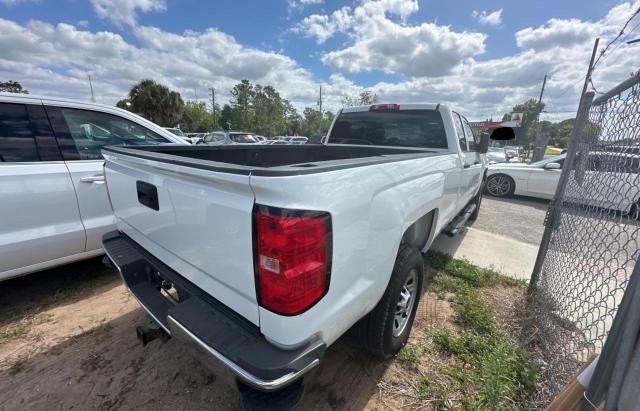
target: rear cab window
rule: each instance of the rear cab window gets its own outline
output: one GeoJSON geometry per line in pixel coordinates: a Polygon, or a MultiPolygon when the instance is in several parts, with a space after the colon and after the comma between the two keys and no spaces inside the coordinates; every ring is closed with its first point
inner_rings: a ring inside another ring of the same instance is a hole
{"type": "Polygon", "coordinates": [[[42,105],[32,104],[8,103],[2,102],[0,106],[0,162],[24,162],[57,161],[61,160],[59,151],[42,105]]]}
{"type": "Polygon", "coordinates": [[[339,115],[329,135],[328,142],[334,144],[368,145],[425,148],[429,149],[448,149],[446,134],[442,117],[439,111],[422,109],[416,110],[395,110],[344,112],[339,115]]]}

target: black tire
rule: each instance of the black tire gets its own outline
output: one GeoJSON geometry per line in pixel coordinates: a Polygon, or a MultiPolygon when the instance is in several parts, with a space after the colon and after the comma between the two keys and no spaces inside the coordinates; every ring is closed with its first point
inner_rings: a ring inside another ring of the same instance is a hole
{"type": "Polygon", "coordinates": [[[497,197],[508,197],[512,196],[515,190],[515,181],[509,176],[505,174],[495,174],[488,177],[486,181],[485,187],[485,191],[490,195],[497,197]],[[499,190],[493,189],[494,183],[501,188],[499,190]],[[508,183],[508,186],[505,185],[508,183]]]}
{"type": "Polygon", "coordinates": [[[397,257],[391,277],[385,293],[374,309],[359,322],[356,327],[356,332],[360,345],[373,355],[379,358],[388,358],[396,354],[407,343],[422,292],[424,273],[424,264],[422,255],[414,246],[402,245],[397,257]],[[405,287],[409,277],[414,277],[415,272],[413,301],[410,309],[406,316],[407,320],[401,328],[397,327],[396,315],[400,302],[401,292],[405,287]]]}

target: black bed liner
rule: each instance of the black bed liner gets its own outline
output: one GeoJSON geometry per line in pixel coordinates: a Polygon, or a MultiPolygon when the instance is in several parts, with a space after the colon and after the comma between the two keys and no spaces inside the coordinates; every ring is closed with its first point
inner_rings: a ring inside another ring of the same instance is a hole
{"type": "Polygon", "coordinates": [[[163,162],[223,172],[269,176],[278,176],[316,173],[348,168],[440,155],[445,153],[441,151],[407,148],[371,146],[305,144],[307,145],[241,145],[195,146],[162,145],[144,146],[113,146],[102,148],[106,153],[111,152],[163,162]]]}

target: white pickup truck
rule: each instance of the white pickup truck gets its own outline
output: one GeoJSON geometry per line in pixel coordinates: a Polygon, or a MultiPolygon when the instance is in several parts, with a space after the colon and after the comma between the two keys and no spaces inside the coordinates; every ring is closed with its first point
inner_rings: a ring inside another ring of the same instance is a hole
{"type": "MultiPolygon", "coordinates": [[[[104,147],[106,183],[119,228],[102,239],[108,256],[121,273],[124,281],[165,337],[169,335],[197,347],[209,362],[240,387],[243,401],[298,401],[302,394],[302,377],[319,364],[327,347],[355,325],[363,348],[381,358],[392,356],[407,342],[424,282],[423,255],[439,232],[455,233],[467,218],[476,219],[482,196],[489,136],[476,140],[466,119],[442,104],[381,104],[345,109],[338,114],[323,145],[275,145],[104,147]]],[[[150,327],[137,328],[144,342],[156,335],[150,327]]],[[[512,129],[498,129],[501,137],[514,135],[512,129]]]]}

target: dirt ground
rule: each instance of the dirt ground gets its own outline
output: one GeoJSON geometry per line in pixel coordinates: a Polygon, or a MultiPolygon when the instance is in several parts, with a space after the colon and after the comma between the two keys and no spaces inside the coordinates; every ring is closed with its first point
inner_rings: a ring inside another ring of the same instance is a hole
{"type": "MultiPolygon", "coordinates": [[[[99,258],[5,282],[0,283],[0,409],[127,409],[239,409],[240,403],[235,390],[221,383],[177,342],[171,339],[165,344],[157,340],[144,347],[136,339],[134,328],[143,316],[142,310],[122,285],[117,274],[102,267],[99,258]],[[83,285],[82,272],[100,272],[95,278],[83,285]],[[51,299],[51,292],[59,292],[58,297],[51,299]]],[[[401,378],[402,370],[395,360],[381,362],[371,358],[356,348],[345,337],[330,347],[322,364],[309,381],[301,409],[310,410],[326,410],[397,409],[409,405],[407,397],[395,398],[382,394],[385,384],[401,378]]],[[[412,339],[418,338],[434,324],[442,321],[450,310],[444,302],[427,293],[421,301],[412,339]]]]}

